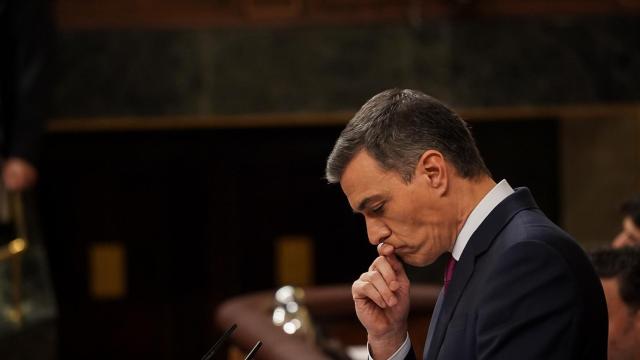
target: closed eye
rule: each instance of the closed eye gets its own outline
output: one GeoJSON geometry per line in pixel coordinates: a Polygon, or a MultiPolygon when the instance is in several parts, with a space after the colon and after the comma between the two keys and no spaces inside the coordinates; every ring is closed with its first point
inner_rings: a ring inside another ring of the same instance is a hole
{"type": "Polygon", "coordinates": [[[383,213],[384,207],[384,203],[381,203],[371,208],[371,212],[374,214],[379,215],[383,213]]]}

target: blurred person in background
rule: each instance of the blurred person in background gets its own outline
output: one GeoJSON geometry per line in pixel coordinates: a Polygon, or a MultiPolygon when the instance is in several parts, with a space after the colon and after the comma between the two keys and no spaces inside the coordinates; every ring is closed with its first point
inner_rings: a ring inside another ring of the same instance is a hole
{"type": "Polygon", "coordinates": [[[609,322],[608,360],[633,360],[640,359],[640,247],[624,247],[617,249],[605,249],[597,251],[592,254],[592,260],[597,273],[601,280],[605,293],[608,308],[609,322]]]}
{"type": "Polygon", "coordinates": [[[35,185],[38,173],[36,167],[40,141],[46,112],[46,92],[48,82],[44,75],[48,58],[51,30],[48,1],[40,0],[0,0],[0,42],[3,54],[0,58],[0,145],[3,160],[1,165],[2,179],[7,189],[11,191],[23,191],[35,185]]]}
{"type": "Polygon", "coordinates": [[[636,195],[636,196],[628,200],[622,204],[621,209],[623,216],[622,225],[622,229],[621,231],[612,242],[612,248],[618,248],[633,245],[640,245],[640,195],[636,195]]]}
{"type": "Polygon", "coordinates": [[[56,357],[56,335],[55,320],[57,311],[50,281],[47,260],[37,224],[37,215],[33,193],[28,191],[34,187],[38,178],[37,163],[47,110],[49,80],[46,73],[53,31],[48,0],[0,0],[0,147],[0,248],[4,250],[21,239],[25,245],[19,253],[3,252],[6,256],[0,261],[0,352],[2,360],[52,359],[56,357]]]}

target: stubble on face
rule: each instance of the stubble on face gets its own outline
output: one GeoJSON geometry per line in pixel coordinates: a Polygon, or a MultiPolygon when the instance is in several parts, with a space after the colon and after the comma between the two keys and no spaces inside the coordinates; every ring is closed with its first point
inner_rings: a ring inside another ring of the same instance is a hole
{"type": "Polygon", "coordinates": [[[423,266],[431,264],[443,253],[449,250],[452,236],[446,225],[444,211],[436,211],[439,200],[426,184],[415,178],[407,185],[398,173],[383,170],[376,161],[366,151],[360,151],[352,160],[344,171],[340,184],[354,212],[364,214],[370,243],[377,246],[381,241],[394,248],[395,253],[407,263],[416,266],[423,266]]]}

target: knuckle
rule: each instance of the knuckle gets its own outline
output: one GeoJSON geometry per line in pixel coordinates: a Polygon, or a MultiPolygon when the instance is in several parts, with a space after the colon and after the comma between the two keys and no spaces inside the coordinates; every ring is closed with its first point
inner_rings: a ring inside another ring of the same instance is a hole
{"type": "Polygon", "coordinates": [[[365,283],[366,282],[364,282],[360,280],[356,280],[352,285],[352,292],[360,292],[363,287],[365,283]]]}
{"type": "Polygon", "coordinates": [[[373,261],[373,265],[378,265],[387,261],[385,257],[383,256],[379,256],[373,261]]]}

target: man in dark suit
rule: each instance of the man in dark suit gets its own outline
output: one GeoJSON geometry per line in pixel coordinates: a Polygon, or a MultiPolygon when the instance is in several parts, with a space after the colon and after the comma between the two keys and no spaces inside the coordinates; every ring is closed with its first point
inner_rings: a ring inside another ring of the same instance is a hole
{"type": "Polygon", "coordinates": [[[424,359],[607,359],[607,310],[601,285],[587,257],[580,247],[538,209],[528,189],[513,189],[505,180],[495,183],[481,158],[465,122],[438,100],[416,91],[392,89],[376,95],[361,108],[340,135],[328,160],[326,172],[328,181],[340,184],[353,210],[364,215],[370,242],[378,248],[379,255],[352,287],[357,316],[367,330],[370,355],[376,359],[415,359],[407,332],[410,284],[399,258],[413,266],[427,266],[444,253],[452,253],[445,274],[445,282],[430,323],[424,359]]]}

